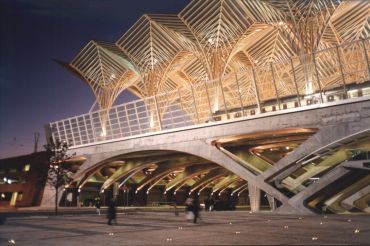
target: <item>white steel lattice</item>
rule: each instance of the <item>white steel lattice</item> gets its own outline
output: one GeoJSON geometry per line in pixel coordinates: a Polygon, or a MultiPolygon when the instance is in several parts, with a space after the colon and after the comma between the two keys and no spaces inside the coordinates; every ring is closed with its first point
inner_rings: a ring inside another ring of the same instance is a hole
{"type": "Polygon", "coordinates": [[[370,39],[352,42],[306,55],[298,56],[275,63],[271,63],[226,75],[222,79],[204,80],[192,85],[186,86],[128,103],[55,122],[50,123],[53,138],[63,140],[75,146],[128,137],[170,129],[241,117],[297,107],[342,100],[363,96],[370,95],[369,83],[370,79],[369,57],[370,53],[370,39]]]}

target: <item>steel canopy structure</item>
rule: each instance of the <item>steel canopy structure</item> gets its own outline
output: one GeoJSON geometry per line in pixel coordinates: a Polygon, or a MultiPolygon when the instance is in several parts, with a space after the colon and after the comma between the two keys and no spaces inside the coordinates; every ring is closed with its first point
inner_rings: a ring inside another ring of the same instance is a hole
{"type": "MultiPolygon", "coordinates": [[[[193,0],[177,15],[144,15],[114,44],[92,41],[77,55],[69,65],[84,79],[94,92],[100,109],[107,110],[111,108],[115,100],[123,90],[129,90],[140,98],[144,98],[166,92],[172,92],[180,88],[202,84],[208,81],[209,92],[201,88],[193,94],[201,98],[203,93],[208,93],[209,102],[201,103],[215,111],[222,108],[240,107],[234,100],[237,89],[230,85],[239,73],[239,90],[245,101],[244,106],[262,103],[269,100],[295,95],[304,95],[320,92],[335,87],[342,87],[356,79],[348,78],[345,83],[334,76],[340,72],[338,66],[334,69],[330,67],[337,64],[341,60],[359,59],[358,49],[362,47],[352,47],[337,54],[335,49],[316,59],[311,54],[317,51],[368,38],[370,30],[369,5],[368,1],[315,0],[285,1],[263,0],[193,0]],[[284,78],[294,70],[291,65],[297,68],[296,82],[284,78]],[[317,74],[335,77],[320,81],[317,74]],[[272,72],[270,64],[277,64],[272,72]],[[256,68],[262,70],[257,73],[256,68]]],[[[105,125],[107,115],[102,113],[102,124],[105,125]]],[[[152,114],[156,114],[154,107],[150,107],[152,114]]],[[[188,92],[184,97],[191,97],[192,92],[188,92]]],[[[172,96],[168,101],[178,100],[172,96]]],[[[200,115],[202,119],[209,115],[200,115]]],[[[162,105],[165,112],[167,105],[162,105]]]]}

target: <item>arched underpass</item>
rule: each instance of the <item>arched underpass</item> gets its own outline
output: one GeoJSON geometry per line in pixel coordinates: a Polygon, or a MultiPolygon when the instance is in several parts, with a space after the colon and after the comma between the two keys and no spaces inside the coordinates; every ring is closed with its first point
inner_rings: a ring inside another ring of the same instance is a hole
{"type": "MultiPolygon", "coordinates": [[[[233,209],[237,206],[250,207],[248,187],[248,182],[243,179],[236,174],[212,162],[196,156],[175,151],[167,151],[159,150],[157,151],[145,151],[130,153],[113,157],[98,164],[78,175],[74,182],[67,191],[79,190],[79,199],[85,206],[92,202],[98,197],[103,200],[103,205],[111,196],[116,196],[118,205],[123,206],[131,205],[136,206],[151,206],[161,204],[174,204],[183,205],[188,196],[198,196],[201,202],[208,198],[212,198],[216,204],[216,209],[233,209]]],[[[266,196],[262,195],[262,204],[264,209],[271,209],[266,196]]],[[[61,200],[61,204],[65,203],[61,200]]]]}
{"type": "MultiPolygon", "coordinates": [[[[304,210],[320,213],[324,210],[330,212],[339,213],[351,211],[366,211],[367,207],[362,200],[366,198],[366,193],[362,194],[359,190],[365,191],[369,184],[369,169],[360,165],[366,162],[366,158],[357,162],[351,166],[348,161],[354,156],[359,156],[359,152],[370,151],[369,131],[365,131],[334,142],[319,149],[315,152],[316,158],[312,158],[313,153],[307,153],[305,157],[300,160],[301,164],[278,182],[272,180],[265,183],[287,200],[282,201],[262,189],[258,189],[253,183],[248,182],[248,177],[236,171],[235,166],[228,166],[220,157],[229,158],[235,162],[241,170],[251,173],[257,177],[261,177],[278,163],[301,148],[303,144],[318,134],[318,129],[310,128],[292,128],[275,131],[267,131],[250,134],[237,135],[230,137],[217,139],[206,145],[196,142],[185,144],[166,146],[159,150],[151,149],[122,153],[122,151],[114,152],[98,161],[84,163],[85,167],[76,173],[74,182],[67,190],[75,193],[74,205],[78,200],[85,205],[92,204],[96,197],[100,197],[104,202],[112,196],[117,198],[118,205],[149,206],[161,204],[183,204],[188,196],[198,196],[201,202],[209,197],[218,202],[217,209],[232,209],[236,206],[240,206],[256,211],[265,209],[278,211],[290,204],[296,204],[304,210]],[[206,146],[211,147],[213,152],[206,158],[206,146]],[[198,148],[185,152],[187,148],[194,147],[195,144],[199,144],[198,148]],[[196,154],[195,149],[204,154],[196,154]]],[[[61,204],[65,203],[62,199],[61,204]]]]}

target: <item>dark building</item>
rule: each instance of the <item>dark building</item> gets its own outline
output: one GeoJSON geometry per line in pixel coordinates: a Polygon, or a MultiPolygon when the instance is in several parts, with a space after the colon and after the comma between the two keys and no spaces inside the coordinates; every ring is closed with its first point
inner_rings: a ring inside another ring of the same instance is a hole
{"type": "Polygon", "coordinates": [[[40,204],[47,175],[48,165],[48,160],[46,152],[44,151],[26,155],[8,158],[0,160],[0,207],[18,207],[39,206],[40,204]]]}

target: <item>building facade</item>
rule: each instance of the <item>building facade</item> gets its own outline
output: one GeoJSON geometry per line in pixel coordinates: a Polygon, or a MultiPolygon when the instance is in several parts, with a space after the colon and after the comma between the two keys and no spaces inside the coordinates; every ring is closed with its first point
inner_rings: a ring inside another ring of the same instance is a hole
{"type": "Polygon", "coordinates": [[[8,158],[0,160],[0,207],[20,207],[39,206],[41,201],[46,180],[49,164],[46,152],[38,152],[32,154],[8,158]]]}

